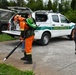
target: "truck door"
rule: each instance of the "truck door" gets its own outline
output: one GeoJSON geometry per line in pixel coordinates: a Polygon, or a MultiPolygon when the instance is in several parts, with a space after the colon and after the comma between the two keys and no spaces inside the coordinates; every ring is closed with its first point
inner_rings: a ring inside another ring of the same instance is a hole
{"type": "Polygon", "coordinates": [[[52,14],[52,37],[55,37],[60,36],[60,31],[59,27],[60,29],[60,24],[58,15],[54,14],[53,16],[52,14]]]}
{"type": "Polygon", "coordinates": [[[70,22],[65,16],[61,15],[60,16],[60,20],[61,24],[60,31],[61,35],[69,35],[71,31],[70,26],[70,22]]]}

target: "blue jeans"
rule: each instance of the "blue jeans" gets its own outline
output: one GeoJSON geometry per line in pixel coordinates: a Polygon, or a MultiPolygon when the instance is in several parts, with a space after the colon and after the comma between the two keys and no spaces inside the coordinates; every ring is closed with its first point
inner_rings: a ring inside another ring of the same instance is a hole
{"type": "Polygon", "coordinates": [[[26,43],[22,42],[22,47],[23,51],[25,47],[25,44],[26,43]]]}

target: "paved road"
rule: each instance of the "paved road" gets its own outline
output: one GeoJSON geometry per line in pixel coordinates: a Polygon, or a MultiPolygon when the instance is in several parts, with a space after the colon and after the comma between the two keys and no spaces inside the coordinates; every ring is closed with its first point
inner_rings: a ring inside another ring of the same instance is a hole
{"type": "Polygon", "coordinates": [[[73,53],[75,52],[74,49],[74,41],[71,41],[65,37],[60,37],[62,38],[57,38],[51,39],[50,43],[46,46],[41,46],[35,43],[33,45],[33,57],[32,55],[33,59],[33,64],[31,65],[25,65],[23,60],[22,62],[20,59],[23,55],[23,53],[21,51],[21,45],[11,56],[11,57],[4,62],[2,61],[5,56],[10,52],[19,41],[18,40],[16,41],[10,41],[4,42],[0,42],[0,62],[3,63],[10,64],[14,64],[12,65],[22,70],[25,70],[29,69],[34,71],[35,75],[76,75],[76,55],[73,53]]]}

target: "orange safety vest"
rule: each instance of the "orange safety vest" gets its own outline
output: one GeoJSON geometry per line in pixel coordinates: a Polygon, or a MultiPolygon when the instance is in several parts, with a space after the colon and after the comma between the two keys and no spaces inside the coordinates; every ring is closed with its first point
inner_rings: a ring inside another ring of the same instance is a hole
{"type": "Polygon", "coordinates": [[[21,34],[20,35],[20,39],[24,40],[25,34],[26,36],[25,32],[28,28],[28,27],[25,21],[25,18],[21,17],[19,17],[16,19],[20,22],[19,23],[21,34]]]}

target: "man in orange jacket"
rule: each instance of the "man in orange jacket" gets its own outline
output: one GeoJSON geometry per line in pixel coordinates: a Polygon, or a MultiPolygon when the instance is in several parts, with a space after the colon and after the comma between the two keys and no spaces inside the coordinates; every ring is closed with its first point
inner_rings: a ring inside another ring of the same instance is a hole
{"type": "MultiPolygon", "coordinates": [[[[28,27],[25,21],[25,18],[21,17],[20,15],[16,15],[14,18],[14,21],[17,23],[19,23],[21,34],[20,35],[20,39],[23,45],[23,42],[25,46],[25,40],[24,42],[25,38],[25,32],[28,28],[28,27]]],[[[20,59],[22,60],[26,60],[26,51],[24,49],[23,53],[24,51],[24,57],[20,59]]],[[[24,48],[25,48],[25,47],[24,46],[24,48]]]]}
{"type": "Polygon", "coordinates": [[[34,21],[32,17],[31,18],[31,14],[27,14],[28,19],[27,17],[26,21],[25,23],[25,19],[22,17],[18,17],[19,23],[20,23],[21,37],[20,36],[21,42],[24,41],[25,41],[25,49],[24,54],[25,54],[24,58],[21,59],[24,60],[26,59],[27,60],[23,63],[26,64],[32,64],[32,44],[34,40],[34,29],[37,27],[35,23],[34,25],[34,21]],[[27,21],[27,25],[26,23],[27,21]]]}

